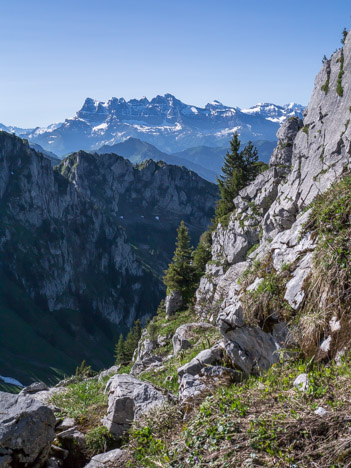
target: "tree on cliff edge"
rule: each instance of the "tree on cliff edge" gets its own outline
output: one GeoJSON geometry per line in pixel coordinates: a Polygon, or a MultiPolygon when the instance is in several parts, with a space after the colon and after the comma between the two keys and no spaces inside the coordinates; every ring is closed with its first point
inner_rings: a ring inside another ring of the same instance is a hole
{"type": "Polygon", "coordinates": [[[172,261],[165,273],[164,279],[164,283],[167,287],[167,295],[172,291],[180,291],[184,300],[189,299],[191,295],[194,276],[194,269],[192,263],[192,256],[193,250],[190,241],[190,235],[183,221],[182,220],[177,231],[176,247],[172,261]]]}
{"type": "Polygon", "coordinates": [[[217,178],[217,182],[219,187],[221,197],[217,205],[215,215],[215,223],[217,224],[222,217],[233,211],[234,206],[233,199],[238,195],[239,191],[251,182],[261,170],[261,166],[258,162],[258,152],[250,140],[242,151],[240,151],[240,141],[236,132],[230,142],[230,151],[227,152],[222,169],[222,175],[217,178]]]}

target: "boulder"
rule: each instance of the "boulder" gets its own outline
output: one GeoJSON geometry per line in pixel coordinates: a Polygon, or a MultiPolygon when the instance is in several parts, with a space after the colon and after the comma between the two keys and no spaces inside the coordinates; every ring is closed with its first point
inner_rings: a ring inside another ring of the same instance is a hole
{"type": "Polygon", "coordinates": [[[84,434],[79,431],[77,427],[73,427],[58,434],[57,437],[60,443],[62,448],[68,451],[68,455],[65,461],[65,466],[69,467],[80,468],[84,466],[87,462],[86,451],[86,443],[84,434]]]}
{"type": "Polygon", "coordinates": [[[309,381],[308,374],[304,373],[302,373],[296,378],[293,384],[295,388],[296,388],[300,391],[304,392],[308,390],[310,382],[309,381]]]}
{"type": "Polygon", "coordinates": [[[146,357],[141,360],[136,360],[132,368],[130,373],[133,375],[137,375],[144,371],[151,369],[149,368],[160,367],[163,362],[163,358],[159,356],[155,355],[151,355],[147,357],[146,357]]]}
{"type": "Polygon", "coordinates": [[[119,449],[115,449],[110,451],[94,456],[91,460],[84,468],[113,468],[117,467],[122,468],[126,466],[126,462],[128,458],[128,451],[119,449]]]}
{"type": "Polygon", "coordinates": [[[182,402],[187,402],[206,393],[213,391],[216,386],[236,382],[242,382],[242,373],[233,369],[220,366],[208,366],[201,369],[198,375],[194,375],[187,373],[183,374],[180,379],[179,392],[179,400],[182,402]]]}
{"type": "MultiPolygon", "coordinates": [[[[271,365],[279,361],[279,353],[278,353],[282,339],[277,339],[276,333],[267,333],[258,327],[243,326],[243,327],[228,331],[225,336],[228,338],[224,341],[224,346],[227,354],[234,366],[240,369],[247,375],[253,373],[257,373],[268,370],[271,365]]],[[[282,327],[278,323],[277,327],[282,327]]]]}
{"type": "Polygon", "coordinates": [[[198,375],[192,375],[187,373],[182,375],[179,386],[179,398],[182,403],[186,400],[194,399],[209,390],[207,385],[201,379],[198,375]]]}
{"type": "Polygon", "coordinates": [[[149,383],[141,381],[130,375],[124,374],[119,374],[111,378],[107,385],[109,389],[108,406],[108,410],[106,415],[103,419],[103,423],[111,433],[118,437],[122,436],[125,431],[129,428],[134,419],[138,419],[141,415],[166,403],[169,399],[164,394],[149,383]]]}
{"type": "Polygon", "coordinates": [[[60,421],[56,427],[56,430],[64,431],[71,428],[75,426],[75,420],[76,419],[67,417],[60,421]]]}
{"type": "Polygon", "coordinates": [[[314,415],[315,414],[322,417],[327,415],[328,413],[328,412],[325,408],[321,407],[319,407],[314,411],[314,415]]]}
{"type": "Polygon", "coordinates": [[[22,395],[16,395],[0,392],[0,466],[3,467],[9,466],[24,467],[35,463],[36,468],[43,466],[49,455],[51,444],[55,436],[55,427],[56,419],[51,409],[38,401],[28,396],[22,395]]]}
{"type": "Polygon", "coordinates": [[[223,350],[220,346],[216,345],[209,349],[201,351],[199,354],[188,363],[178,369],[178,374],[180,378],[185,374],[189,374],[194,376],[198,374],[204,366],[212,365],[216,364],[222,361],[223,357],[223,350]]]}
{"type": "Polygon", "coordinates": [[[25,395],[30,394],[34,394],[43,391],[49,391],[49,388],[45,383],[41,382],[36,382],[25,388],[19,393],[25,395]]]}
{"type": "Polygon", "coordinates": [[[213,325],[207,323],[201,322],[194,323],[190,323],[182,325],[178,328],[172,338],[174,356],[181,350],[184,349],[188,349],[192,347],[192,346],[189,340],[192,336],[193,333],[201,329],[205,330],[210,328],[214,328],[213,325]]]}
{"type": "Polygon", "coordinates": [[[166,316],[168,317],[175,314],[175,312],[179,310],[183,303],[183,301],[182,296],[180,291],[173,291],[166,297],[165,304],[166,312],[166,316]]]}
{"type": "Polygon", "coordinates": [[[53,459],[63,461],[67,459],[69,455],[69,454],[68,450],[62,448],[56,445],[52,445],[51,448],[50,454],[53,459]]]}
{"type": "Polygon", "coordinates": [[[104,378],[108,376],[114,375],[117,374],[121,366],[120,365],[114,366],[110,367],[110,368],[103,371],[99,373],[98,380],[99,382],[104,378]]]}
{"type": "Polygon", "coordinates": [[[199,375],[208,378],[225,380],[233,382],[242,382],[243,378],[242,372],[231,368],[220,366],[211,366],[202,368],[199,375]]]}
{"type": "Polygon", "coordinates": [[[293,276],[287,284],[286,287],[286,291],[284,297],[294,309],[298,309],[302,303],[305,295],[304,288],[304,282],[311,270],[313,255],[310,251],[305,256],[299,263],[298,267],[294,270],[293,276]]]}

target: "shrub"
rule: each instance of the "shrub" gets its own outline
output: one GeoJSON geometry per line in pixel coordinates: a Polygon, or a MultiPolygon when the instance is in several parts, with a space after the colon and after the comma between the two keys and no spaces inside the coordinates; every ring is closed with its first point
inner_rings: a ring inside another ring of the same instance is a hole
{"type": "Polygon", "coordinates": [[[105,426],[99,426],[94,428],[87,432],[85,436],[88,453],[91,457],[97,454],[101,453],[106,452],[113,441],[113,438],[111,434],[105,426]]]}

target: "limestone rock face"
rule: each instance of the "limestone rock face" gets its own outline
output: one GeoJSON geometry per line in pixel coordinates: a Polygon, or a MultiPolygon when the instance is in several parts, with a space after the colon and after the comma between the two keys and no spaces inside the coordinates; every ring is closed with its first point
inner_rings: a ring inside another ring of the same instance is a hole
{"type": "Polygon", "coordinates": [[[294,139],[299,131],[303,126],[303,121],[296,117],[292,117],[287,120],[285,124],[281,126],[277,133],[277,137],[279,142],[272,155],[270,161],[270,166],[277,166],[282,165],[287,167],[287,170],[291,165],[294,139]]]}
{"type": "MultiPolygon", "coordinates": [[[[206,267],[206,274],[201,280],[196,295],[196,310],[199,316],[217,323],[223,336],[225,349],[234,364],[246,374],[262,369],[266,369],[278,359],[279,352],[291,339],[287,326],[276,316],[277,322],[269,332],[244,321],[241,298],[244,292],[240,281],[246,269],[256,261],[270,261],[277,275],[289,264],[293,272],[285,285],[285,299],[292,309],[298,310],[304,302],[304,284],[311,271],[316,240],[304,228],[310,214],[309,206],[317,195],[325,191],[347,171],[351,169],[351,138],[350,113],[351,91],[351,34],[348,34],[344,46],[325,63],[316,78],[314,90],[303,121],[295,117],[287,120],[277,132],[278,144],[271,157],[269,170],[260,175],[233,200],[235,209],[231,215],[228,226],[218,225],[212,236],[212,260],[206,267]],[[337,82],[342,65],[342,95],[337,94],[337,82]]],[[[321,351],[328,352],[331,347],[333,336],[325,338],[321,351]]],[[[256,278],[253,285],[248,285],[249,292],[259,286],[260,279],[256,278]]]]}
{"type": "Polygon", "coordinates": [[[33,394],[44,391],[49,391],[49,388],[45,383],[41,382],[34,382],[34,383],[27,387],[26,387],[22,390],[21,390],[20,394],[25,395],[29,394],[33,394]]]}
{"type": "Polygon", "coordinates": [[[49,455],[51,444],[55,436],[55,426],[56,420],[52,411],[46,406],[28,396],[16,395],[0,392],[0,460],[1,466],[15,466],[19,467],[34,466],[39,467],[43,466],[49,455]]]}
{"type": "Polygon", "coordinates": [[[209,329],[213,328],[213,325],[207,323],[201,322],[197,322],[193,323],[190,323],[182,325],[178,328],[172,338],[173,350],[175,356],[180,350],[184,349],[188,349],[192,347],[191,342],[189,341],[194,331],[198,331],[202,330],[205,332],[209,329]]]}
{"type": "MultiPolygon", "coordinates": [[[[160,278],[172,256],[177,227],[183,218],[195,240],[207,226],[213,214],[217,195],[217,187],[184,168],[148,161],[137,167],[123,158],[113,154],[93,155],[81,151],[69,156],[53,169],[48,159],[29,147],[25,141],[0,131],[0,281],[6,291],[10,291],[9,308],[17,306],[20,313],[24,308],[30,316],[34,336],[40,335],[41,345],[56,351],[71,335],[73,344],[79,342],[79,350],[62,345],[57,362],[50,362],[50,367],[60,369],[60,364],[65,363],[64,373],[71,373],[79,360],[88,359],[95,368],[105,367],[110,361],[110,350],[121,327],[130,327],[138,317],[144,322],[153,315],[164,293],[164,287],[160,278]],[[25,299],[19,304],[11,299],[15,295],[25,299]],[[46,324],[40,327],[42,314],[46,314],[46,324]]],[[[24,370],[21,375],[14,375],[19,381],[29,382],[24,370]]],[[[31,362],[38,361],[38,356],[32,357],[31,362]]],[[[17,352],[15,337],[13,352],[17,352]]],[[[5,369],[9,376],[11,369],[5,369]]]]}
{"type": "Polygon", "coordinates": [[[114,468],[116,467],[123,468],[127,459],[128,453],[124,450],[119,449],[116,449],[94,456],[91,460],[84,468],[114,468]]]}
{"type": "Polygon", "coordinates": [[[139,418],[142,414],[165,404],[168,400],[166,396],[149,383],[141,381],[130,375],[124,374],[120,374],[115,376],[108,382],[107,387],[109,389],[108,410],[106,415],[103,420],[103,424],[107,427],[112,434],[119,437],[129,428],[133,420],[139,418]]]}
{"type": "Polygon", "coordinates": [[[173,291],[168,295],[167,296],[165,302],[166,312],[166,316],[171,316],[175,314],[179,309],[182,305],[183,301],[182,296],[180,291],[173,291]]]}
{"type": "Polygon", "coordinates": [[[194,375],[199,374],[202,368],[203,368],[207,365],[213,365],[220,362],[223,358],[223,350],[221,346],[215,345],[214,347],[202,351],[194,358],[188,363],[178,369],[178,374],[180,378],[185,374],[194,375]]]}

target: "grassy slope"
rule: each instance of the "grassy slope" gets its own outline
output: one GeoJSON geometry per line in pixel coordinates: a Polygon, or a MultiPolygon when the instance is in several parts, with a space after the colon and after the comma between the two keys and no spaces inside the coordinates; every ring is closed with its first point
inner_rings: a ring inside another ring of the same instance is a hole
{"type": "MultiPolygon", "coordinates": [[[[289,279],[292,265],[286,265],[280,275],[273,270],[269,260],[258,265],[254,264],[252,281],[257,275],[265,278],[260,287],[252,296],[248,295],[246,320],[264,325],[272,310],[278,311],[290,323],[295,338],[302,348],[297,356],[280,365],[275,365],[261,377],[252,377],[243,383],[216,389],[204,400],[182,408],[176,405],[166,408],[135,423],[130,435],[129,447],[132,451],[131,466],[142,467],[170,466],[174,468],[189,466],[216,466],[220,467],[247,466],[340,468],[351,465],[351,445],[349,407],[351,392],[351,355],[346,353],[342,362],[328,361],[339,349],[350,348],[351,310],[351,251],[350,247],[351,231],[351,176],[347,176],[312,203],[310,220],[303,230],[311,231],[317,240],[312,273],[305,282],[306,300],[298,314],[294,315],[282,300],[285,282],[289,279]],[[341,321],[342,327],[340,332],[334,335],[330,355],[320,355],[319,344],[330,333],[329,324],[332,316],[341,321]],[[304,393],[294,388],[293,382],[300,373],[307,373],[310,381],[309,389],[304,393]],[[322,417],[314,413],[315,409],[321,406],[328,412],[322,417]],[[310,359],[311,355],[316,357],[317,363],[310,359]]],[[[157,383],[157,373],[148,378],[157,383]]]]}
{"type": "Polygon", "coordinates": [[[262,377],[252,377],[243,383],[216,389],[202,401],[186,407],[170,406],[135,423],[130,436],[129,447],[132,451],[131,467],[155,467],[160,466],[178,468],[190,466],[217,467],[267,466],[272,467],[326,467],[341,468],[351,462],[351,443],[349,409],[349,402],[351,395],[351,359],[346,359],[341,365],[331,364],[327,366],[320,364],[311,369],[302,361],[289,362],[283,365],[275,365],[262,377]],[[311,384],[307,392],[302,392],[293,387],[294,379],[302,372],[308,372],[311,384]],[[324,416],[318,416],[313,412],[319,407],[325,408],[328,413],[324,416]]]}

